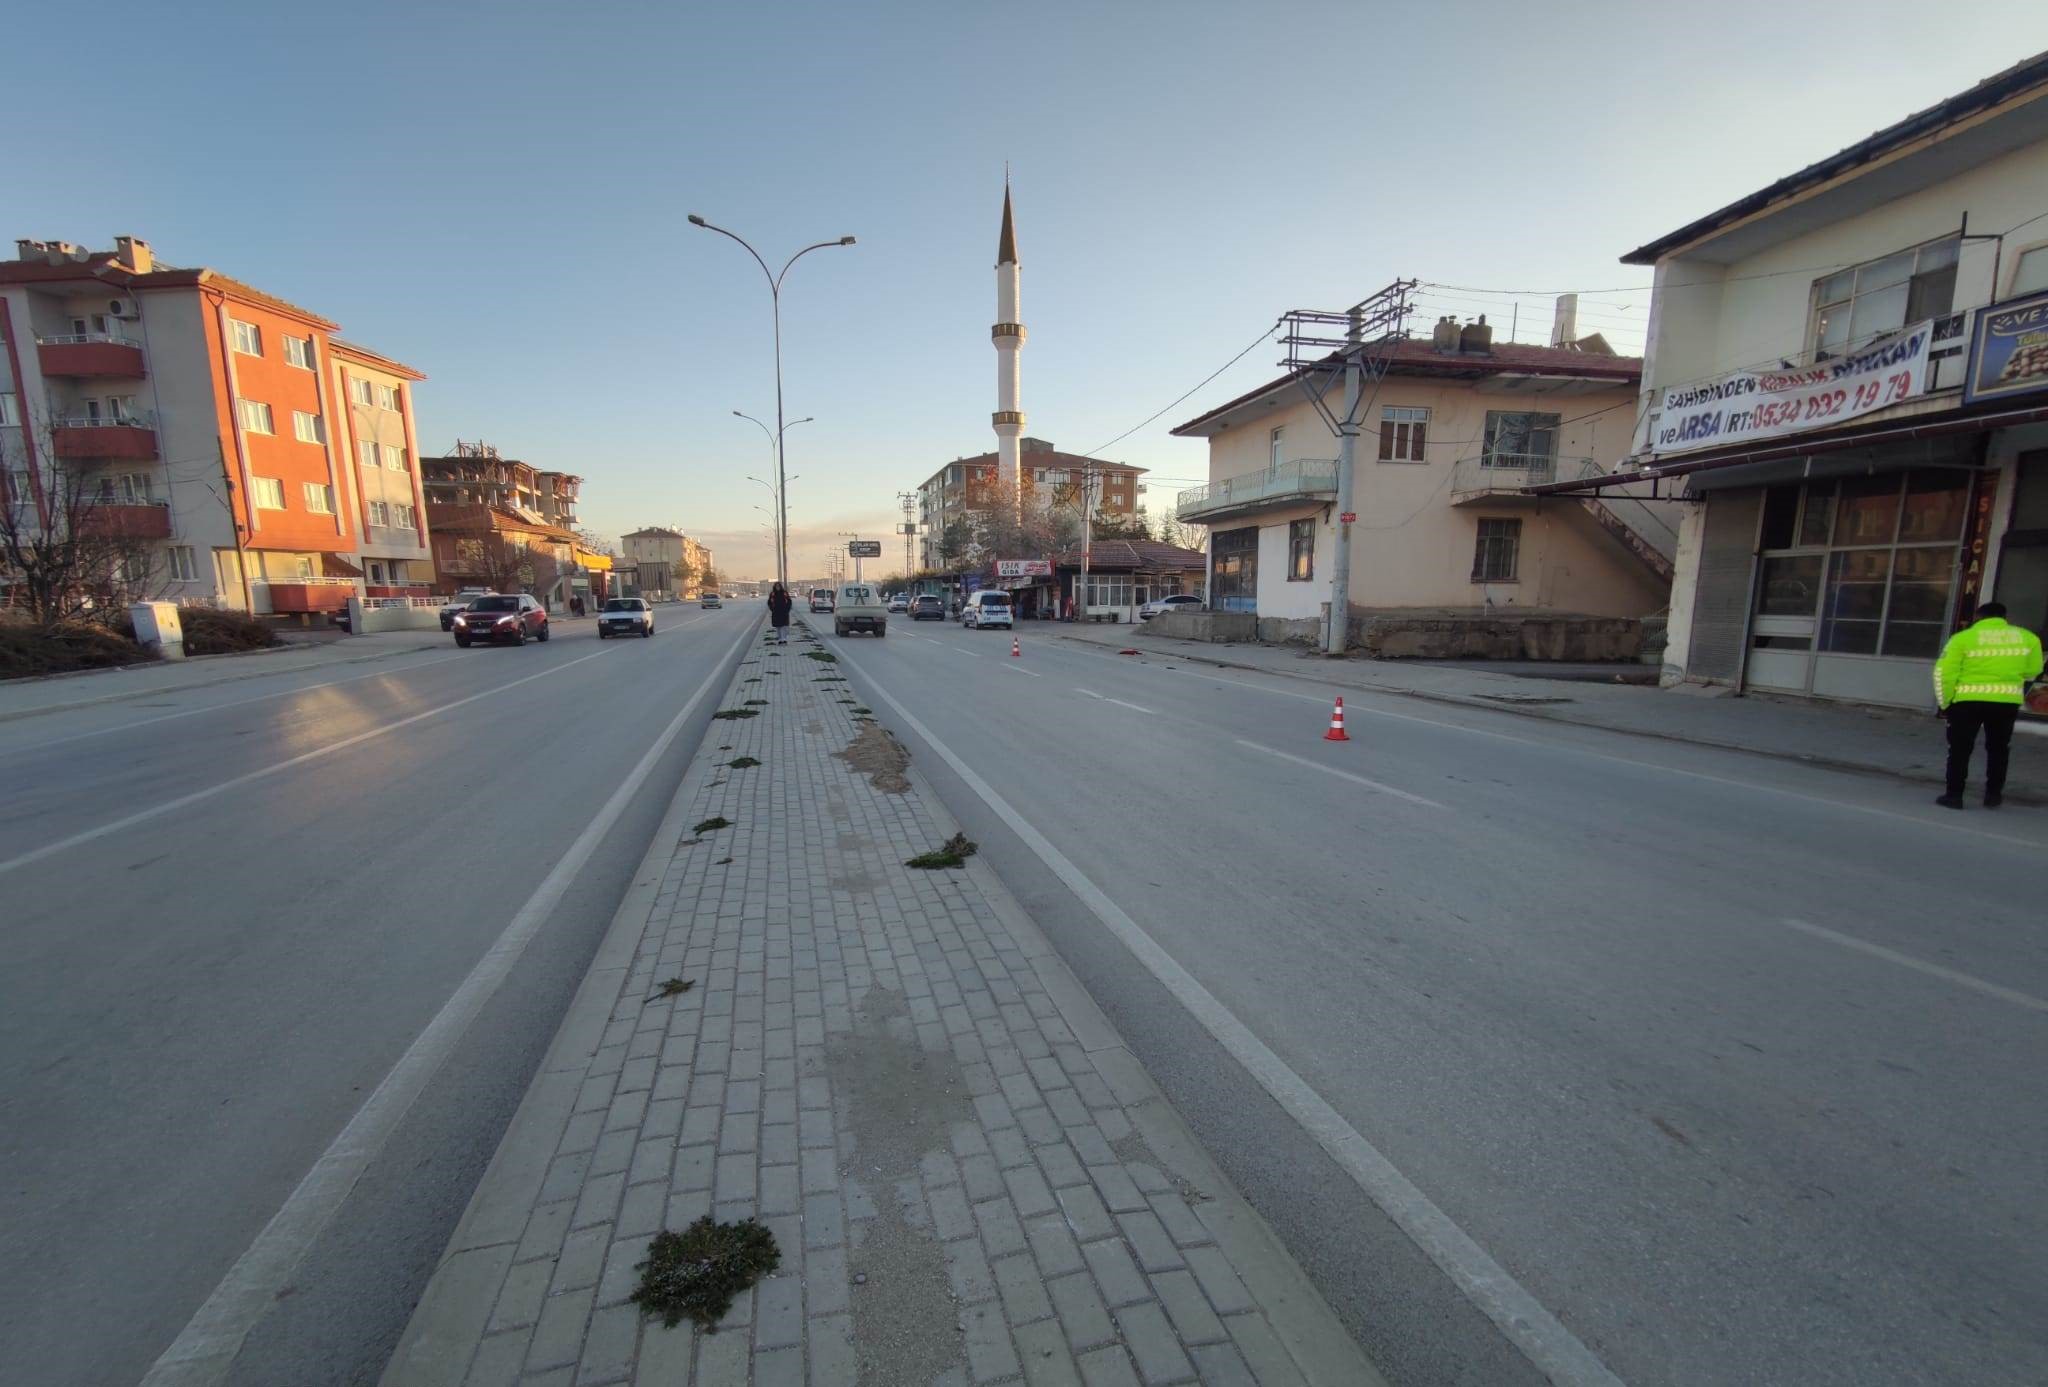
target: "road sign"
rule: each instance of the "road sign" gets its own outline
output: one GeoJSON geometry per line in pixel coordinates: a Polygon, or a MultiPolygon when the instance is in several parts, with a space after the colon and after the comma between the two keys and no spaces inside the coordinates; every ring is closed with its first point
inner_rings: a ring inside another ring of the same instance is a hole
{"type": "Polygon", "coordinates": [[[1355,512],[1348,511],[1341,513],[1340,517],[1341,523],[1349,525],[1356,522],[1357,517],[1355,512]]]}
{"type": "Polygon", "coordinates": [[[877,540],[851,540],[848,545],[848,555],[856,558],[881,557],[881,542],[877,540]]]}

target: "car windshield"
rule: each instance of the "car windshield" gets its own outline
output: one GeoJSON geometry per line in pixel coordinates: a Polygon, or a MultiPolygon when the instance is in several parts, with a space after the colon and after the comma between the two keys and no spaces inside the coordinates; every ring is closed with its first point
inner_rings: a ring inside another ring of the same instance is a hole
{"type": "Polygon", "coordinates": [[[637,612],[645,609],[645,603],[640,599],[609,599],[605,604],[603,610],[607,612],[637,612]]]}
{"type": "Polygon", "coordinates": [[[518,610],[519,604],[516,597],[495,596],[479,598],[470,604],[469,610],[476,612],[512,612],[518,610]]]}

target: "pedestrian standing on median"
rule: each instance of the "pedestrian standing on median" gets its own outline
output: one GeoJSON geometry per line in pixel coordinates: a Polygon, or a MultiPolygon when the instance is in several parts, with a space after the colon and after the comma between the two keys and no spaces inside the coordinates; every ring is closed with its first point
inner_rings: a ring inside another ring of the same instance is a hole
{"type": "Polygon", "coordinates": [[[776,631],[776,644],[786,644],[792,603],[790,596],[779,582],[772,587],[768,600],[771,624],[776,631]]]}
{"type": "Polygon", "coordinates": [[[2043,674],[2043,649],[2038,635],[2008,623],[2004,605],[1990,601],[1977,607],[1975,623],[1950,638],[1934,668],[1934,687],[1940,715],[1946,719],[1948,748],[1945,793],[1935,801],[1946,808],[1963,809],[1962,795],[1980,729],[1986,746],[1985,808],[1999,807],[2007,774],[2011,739],[2027,683],[2043,674]]]}

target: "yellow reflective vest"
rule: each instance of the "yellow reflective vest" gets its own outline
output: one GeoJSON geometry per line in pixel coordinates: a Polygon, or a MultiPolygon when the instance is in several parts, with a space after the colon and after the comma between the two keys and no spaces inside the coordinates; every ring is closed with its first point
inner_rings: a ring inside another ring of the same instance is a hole
{"type": "Polygon", "coordinates": [[[1945,709],[1956,701],[2022,704],[2026,683],[2042,674],[2044,653],[2038,636],[1997,616],[1982,619],[1950,638],[1934,668],[1934,686],[1938,707],[1945,709]]]}

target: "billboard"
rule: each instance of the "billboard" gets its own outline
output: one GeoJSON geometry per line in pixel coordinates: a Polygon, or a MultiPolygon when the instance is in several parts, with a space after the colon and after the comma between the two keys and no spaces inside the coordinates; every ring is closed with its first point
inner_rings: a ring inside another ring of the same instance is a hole
{"type": "Polygon", "coordinates": [[[2042,291],[1979,310],[1975,321],[1964,393],[1965,404],[2018,396],[2048,389],[2048,291],[2042,291]]]}
{"type": "Polygon", "coordinates": [[[1780,436],[1834,425],[1923,394],[1933,322],[1922,322],[1842,355],[1802,368],[1739,371],[1719,378],[1666,388],[1657,395],[1658,418],[1652,430],[1651,451],[1662,455],[1780,436]]]}
{"type": "Polygon", "coordinates": [[[881,542],[877,540],[851,540],[848,545],[848,555],[856,558],[881,557],[881,542]]]}

